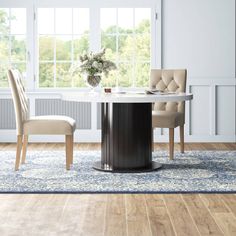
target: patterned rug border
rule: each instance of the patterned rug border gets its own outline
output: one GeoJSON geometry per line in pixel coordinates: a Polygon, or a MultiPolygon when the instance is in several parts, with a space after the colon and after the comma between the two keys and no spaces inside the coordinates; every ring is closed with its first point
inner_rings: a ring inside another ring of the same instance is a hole
{"type": "Polygon", "coordinates": [[[59,194],[57,195],[64,194],[236,194],[236,191],[188,191],[183,192],[179,191],[143,191],[145,192],[137,191],[138,192],[132,191],[112,191],[114,192],[108,191],[102,191],[98,192],[88,191],[76,191],[72,192],[68,191],[54,191],[50,192],[50,191],[45,192],[41,191],[35,192],[37,191],[31,192],[27,191],[23,192],[21,191],[17,192],[11,191],[13,192],[8,192],[0,191],[0,195],[3,194],[40,194],[44,195],[49,194],[59,194]]]}

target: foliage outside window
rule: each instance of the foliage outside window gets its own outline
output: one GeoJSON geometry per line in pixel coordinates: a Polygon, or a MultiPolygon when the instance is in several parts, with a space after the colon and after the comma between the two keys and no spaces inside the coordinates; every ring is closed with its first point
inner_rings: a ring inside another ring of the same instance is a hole
{"type": "MultiPolygon", "coordinates": [[[[107,86],[121,86],[125,87],[132,86],[148,86],[148,82],[150,66],[150,8],[104,8],[100,10],[101,20],[101,47],[107,48],[106,57],[115,62],[118,67],[118,71],[112,71],[108,78],[102,78],[102,85],[107,86]]],[[[38,9],[39,16],[38,20],[39,28],[39,87],[81,87],[86,86],[80,73],[74,74],[72,78],[68,70],[72,62],[77,59],[83,52],[88,52],[89,48],[89,30],[80,31],[80,37],[75,37],[75,30],[86,28],[84,26],[85,22],[89,28],[88,14],[85,20],[79,11],[85,11],[82,9],[38,9]],[[62,15],[64,20],[66,16],[71,19],[66,22],[60,21],[57,24],[57,16],[59,19],[62,15]],[[43,22],[51,22],[47,27],[47,32],[44,33],[45,30],[43,22]],[[42,30],[40,30],[40,23],[42,26],[42,30]]]]}
{"type": "Polygon", "coordinates": [[[82,53],[88,51],[89,47],[89,10],[86,8],[38,8],[38,36],[39,40],[38,44],[39,48],[39,87],[85,87],[85,84],[81,74],[74,74],[73,77],[69,71],[71,66],[78,58],[82,53]]]}
{"type": "Polygon", "coordinates": [[[26,8],[0,8],[0,87],[8,87],[7,74],[7,70],[11,67],[18,68],[25,76],[26,72],[26,8]]]}
{"type": "Polygon", "coordinates": [[[150,16],[151,12],[150,8],[103,8],[101,11],[102,47],[108,48],[107,53],[110,59],[115,61],[119,71],[112,74],[107,80],[102,82],[106,85],[113,86],[117,85],[124,87],[134,86],[139,87],[148,86],[149,73],[150,69],[150,16]]]}
{"type": "MultiPolygon", "coordinates": [[[[38,88],[82,87],[86,87],[83,77],[80,73],[71,75],[69,70],[72,64],[78,60],[79,56],[85,52],[89,52],[91,48],[94,48],[94,41],[91,35],[90,27],[96,19],[91,16],[89,8],[37,8],[36,21],[35,37],[36,45],[36,52],[31,54],[36,56],[31,64],[35,69],[37,84],[38,88]]],[[[138,87],[148,86],[149,72],[150,68],[151,26],[151,8],[100,8],[100,28],[96,29],[98,34],[101,33],[101,45],[96,45],[97,51],[101,48],[106,48],[106,56],[117,65],[118,69],[110,73],[108,77],[102,79],[102,86],[118,86],[127,87],[131,86],[138,87]]],[[[15,67],[25,74],[27,70],[26,54],[27,50],[26,38],[27,32],[26,28],[27,24],[26,19],[27,13],[25,8],[0,8],[0,87],[8,87],[6,72],[9,67],[15,67]]]]}

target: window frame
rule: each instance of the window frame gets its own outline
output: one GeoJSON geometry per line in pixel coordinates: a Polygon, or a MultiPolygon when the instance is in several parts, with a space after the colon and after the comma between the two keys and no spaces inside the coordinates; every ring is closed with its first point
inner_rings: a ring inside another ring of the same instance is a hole
{"type": "MultiPolygon", "coordinates": [[[[99,51],[101,43],[100,16],[100,8],[151,8],[151,53],[150,64],[151,68],[162,68],[162,54],[161,50],[162,28],[161,30],[162,22],[162,17],[161,13],[162,5],[162,0],[125,0],[127,1],[109,0],[100,1],[92,0],[83,1],[71,0],[51,0],[50,2],[47,0],[24,0],[20,1],[14,0],[0,0],[0,8],[26,8],[27,19],[26,34],[26,53],[27,51],[26,66],[27,78],[26,82],[28,91],[48,92],[52,91],[54,92],[78,90],[88,90],[84,87],[70,88],[55,87],[45,88],[39,88],[39,73],[38,69],[39,65],[38,44],[37,19],[37,8],[89,8],[90,29],[89,40],[89,51],[99,51]]],[[[0,88],[0,90],[10,90],[6,88],[0,88]]],[[[129,87],[125,89],[133,88],[132,89],[136,87],[129,87]]],[[[140,90],[140,87],[136,88],[140,90]]]]}
{"type": "MultiPolygon", "coordinates": [[[[137,65],[140,64],[149,64],[150,68],[151,66],[151,58],[147,59],[149,60],[141,59],[141,60],[136,57],[136,52],[133,47],[132,51],[132,55],[128,58],[121,57],[121,52],[119,48],[121,37],[131,37],[134,41],[138,40],[138,37],[146,34],[148,33],[144,32],[140,33],[135,31],[136,23],[135,25],[136,17],[136,10],[141,8],[133,7],[126,8],[125,7],[126,11],[128,9],[132,11],[132,16],[133,16],[131,20],[132,22],[132,28],[128,28],[133,30],[131,31],[133,32],[125,33],[121,32],[118,30],[119,26],[120,13],[119,11],[124,8],[119,8],[116,7],[111,9],[115,10],[115,24],[116,30],[113,32],[105,33],[104,36],[110,38],[114,38],[116,42],[115,58],[114,61],[119,69],[123,65],[125,69],[126,66],[131,67],[130,75],[131,77],[129,83],[131,83],[131,85],[123,88],[131,87],[132,88],[137,88],[138,81],[136,78],[136,73],[137,65]]],[[[120,81],[120,77],[118,76],[117,75],[116,82],[116,86],[122,87],[122,81],[120,81]]],[[[150,6],[146,9],[150,9],[150,24],[151,22],[151,15],[152,15],[150,6]]],[[[150,38],[150,45],[151,43],[151,30],[148,34],[150,38]]],[[[104,9],[110,9],[108,8],[100,8],[101,10],[104,9]]],[[[151,54],[151,47],[150,49],[150,56],[151,54]]],[[[140,9],[145,9],[144,7],[140,9]]],[[[151,28],[151,23],[150,25],[150,30],[151,28]]],[[[139,85],[138,88],[140,87],[139,85]]]]}
{"type": "MultiPolygon", "coordinates": [[[[87,34],[82,34],[74,33],[74,21],[73,23],[74,15],[74,9],[88,9],[89,11],[89,8],[79,8],[73,7],[65,8],[71,11],[71,32],[69,33],[57,33],[56,30],[56,15],[57,9],[63,9],[61,8],[56,7],[44,8],[38,7],[36,10],[36,19],[38,20],[36,24],[38,24],[39,23],[38,16],[39,9],[52,9],[53,11],[54,16],[53,27],[53,32],[51,33],[44,33],[42,34],[37,32],[36,36],[36,54],[37,52],[36,60],[38,61],[36,64],[36,88],[43,89],[49,89],[46,87],[40,87],[39,84],[40,84],[39,77],[39,69],[41,64],[50,63],[54,64],[53,65],[53,87],[48,87],[51,88],[61,88],[63,89],[64,88],[59,86],[59,87],[55,86],[60,82],[58,81],[57,80],[57,65],[64,65],[73,64],[75,61],[74,49],[75,51],[74,39],[78,36],[90,36],[90,32],[87,34]],[[40,59],[39,54],[39,41],[41,36],[48,36],[53,38],[53,59],[48,60],[40,59]],[[57,40],[61,37],[70,37],[71,41],[70,58],[68,59],[62,60],[57,58],[57,40]]],[[[66,88],[78,88],[73,86],[75,82],[72,78],[71,83],[71,87],[63,87],[66,88]]],[[[38,29],[38,27],[35,28],[38,29]]]]}
{"type": "MultiPolygon", "coordinates": [[[[26,68],[27,80],[26,78],[27,89],[32,88],[33,88],[33,85],[34,81],[32,75],[34,74],[33,71],[33,33],[32,29],[33,29],[32,25],[33,13],[33,8],[32,1],[28,0],[19,1],[11,0],[6,1],[2,0],[0,0],[0,8],[25,8],[26,10],[26,35],[25,33],[26,41],[26,58],[25,62],[26,64],[26,68]]],[[[9,88],[5,87],[6,88],[0,87],[0,90],[5,91],[5,90],[9,90],[9,88]]]]}

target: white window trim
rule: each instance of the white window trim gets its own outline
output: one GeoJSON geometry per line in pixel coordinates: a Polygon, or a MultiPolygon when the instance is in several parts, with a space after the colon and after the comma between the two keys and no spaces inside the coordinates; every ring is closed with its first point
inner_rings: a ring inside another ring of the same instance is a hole
{"type": "MultiPolygon", "coordinates": [[[[27,76],[27,91],[51,92],[87,90],[86,88],[39,88],[38,83],[38,47],[37,43],[38,39],[37,28],[37,8],[44,7],[73,7],[90,8],[90,50],[97,51],[100,49],[101,38],[100,31],[100,12],[97,8],[136,7],[147,7],[151,8],[151,52],[158,52],[156,53],[151,53],[151,68],[162,68],[162,54],[161,50],[162,46],[162,31],[161,27],[162,25],[161,18],[162,0],[125,0],[127,1],[109,0],[100,1],[92,0],[81,1],[75,0],[50,0],[52,1],[44,0],[23,0],[19,1],[15,0],[0,0],[0,8],[10,8],[25,7],[27,12],[27,76]]],[[[10,89],[4,88],[0,88],[1,91],[4,90],[8,91],[10,89]]]]}

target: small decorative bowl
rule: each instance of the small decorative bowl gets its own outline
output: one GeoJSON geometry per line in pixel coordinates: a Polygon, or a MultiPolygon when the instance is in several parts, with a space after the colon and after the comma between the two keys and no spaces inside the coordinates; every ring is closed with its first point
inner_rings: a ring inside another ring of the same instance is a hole
{"type": "Polygon", "coordinates": [[[104,90],[105,93],[111,93],[111,88],[109,87],[105,87],[104,90]]]}

